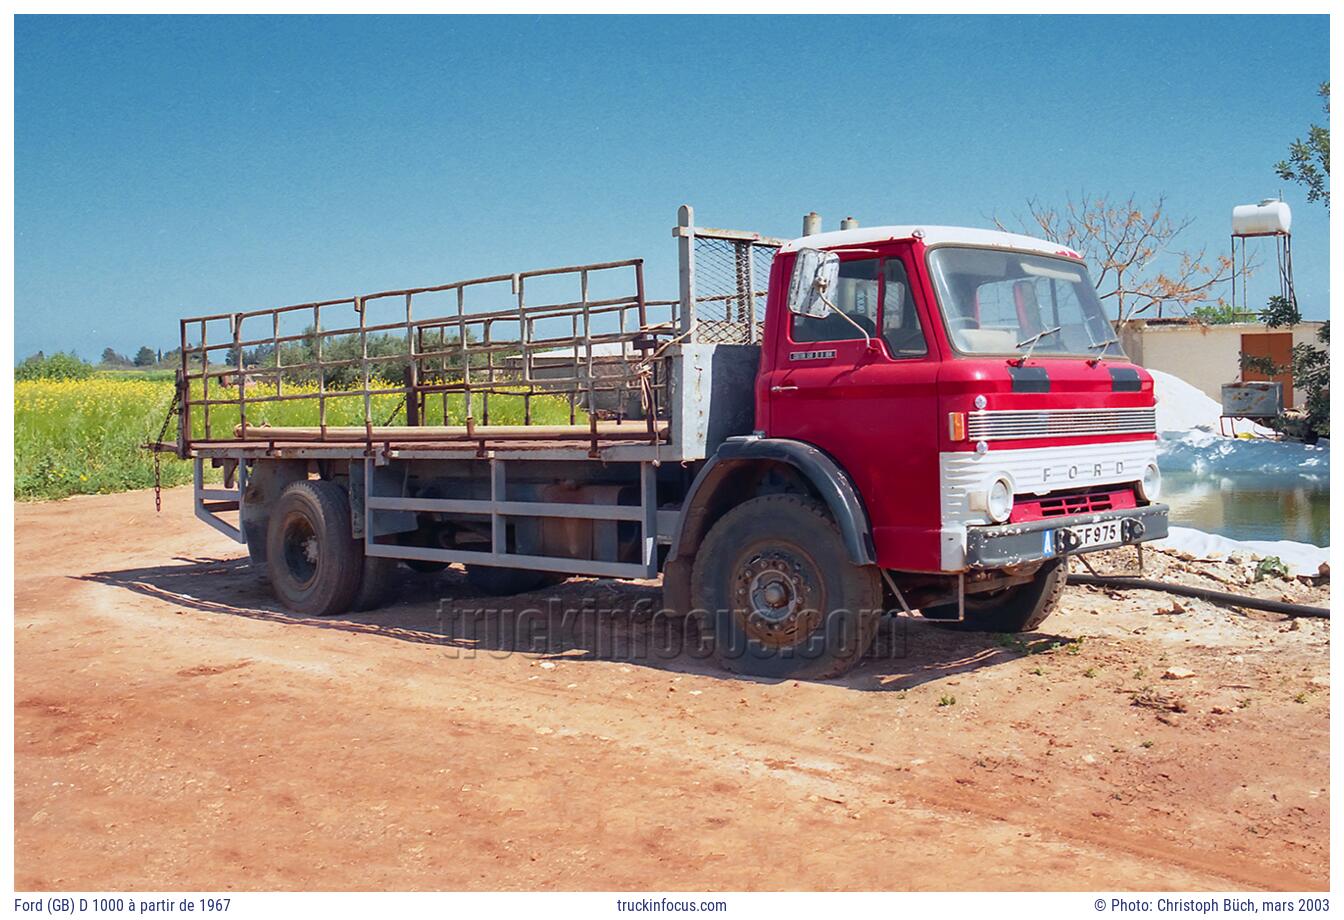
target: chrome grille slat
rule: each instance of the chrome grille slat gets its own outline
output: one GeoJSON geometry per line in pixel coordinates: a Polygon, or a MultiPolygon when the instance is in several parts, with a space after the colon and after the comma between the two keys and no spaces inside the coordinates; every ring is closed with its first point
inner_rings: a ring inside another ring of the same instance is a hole
{"type": "Polygon", "coordinates": [[[967,413],[967,435],[970,440],[981,441],[1065,437],[1099,434],[1123,434],[1156,433],[1156,407],[1134,407],[1130,408],[1023,410],[980,410],[967,413]]]}

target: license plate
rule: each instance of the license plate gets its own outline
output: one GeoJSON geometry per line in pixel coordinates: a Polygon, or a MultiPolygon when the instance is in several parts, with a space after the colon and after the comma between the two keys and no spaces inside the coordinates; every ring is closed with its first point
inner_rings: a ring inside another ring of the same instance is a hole
{"type": "Polygon", "coordinates": [[[1121,543],[1121,521],[1113,520],[1098,523],[1065,528],[1070,533],[1079,541],[1076,552],[1121,543]]]}

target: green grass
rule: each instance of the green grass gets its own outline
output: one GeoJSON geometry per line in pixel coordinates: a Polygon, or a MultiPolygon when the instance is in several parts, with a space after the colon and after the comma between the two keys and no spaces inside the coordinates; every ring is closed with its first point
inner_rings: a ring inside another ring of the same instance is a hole
{"type": "Polygon", "coordinates": [[[93,379],[173,381],[175,377],[175,371],[170,368],[97,368],[93,374],[93,379]]]}

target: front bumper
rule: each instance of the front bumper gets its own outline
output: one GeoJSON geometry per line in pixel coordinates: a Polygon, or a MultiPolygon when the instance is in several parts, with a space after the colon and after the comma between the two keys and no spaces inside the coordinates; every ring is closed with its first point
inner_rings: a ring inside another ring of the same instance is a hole
{"type": "Polygon", "coordinates": [[[994,526],[976,526],[967,528],[966,545],[966,564],[972,568],[997,569],[1029,562],[1040,561],[1074,554],[1080,551],[1070,545],[1068,528],[1116,520],[1121,520],[1121,542],[1087,548],[1084,553],[1165,538],[1168,534],[1168,507],[1163,504],[1152,504],[1144,507],[994,526]]]}

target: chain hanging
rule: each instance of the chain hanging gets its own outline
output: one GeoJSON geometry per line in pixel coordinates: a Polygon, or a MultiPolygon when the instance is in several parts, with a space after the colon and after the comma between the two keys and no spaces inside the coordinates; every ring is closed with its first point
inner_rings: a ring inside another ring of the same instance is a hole
{"type": "Polygon", "coordinates": [[[175,387],[173,398],[167,411],[156,443],[152,445],[153,453],[154,493],[156,514],[161,512],[161,493],[162,489],[161,480],[161,446],[166,436],[169,424],[172,418],[178,411],[180,400],[180,391],[175,387]]]}

